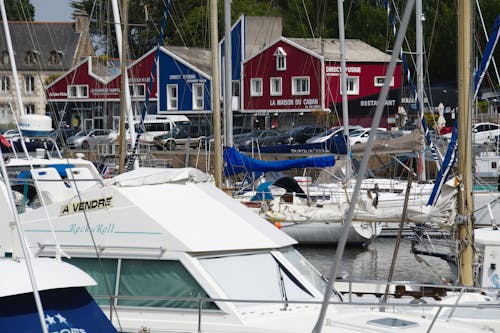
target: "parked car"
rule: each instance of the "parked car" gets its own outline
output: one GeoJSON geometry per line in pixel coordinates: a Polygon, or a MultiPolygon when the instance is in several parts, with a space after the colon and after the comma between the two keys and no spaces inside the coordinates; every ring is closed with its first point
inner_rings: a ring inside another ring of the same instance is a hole
{"type": "MultiPolygon", "coordinates": [[[[334,137],[335,136],[344,134],[343,133],[343,127],[341,126],[337,126],[339,127],[334,127],[316,136],[310,138],[310,139],[306,140],[306,143],[320,143],[325,142],[334,137]]],[[[355,130],[359,129],[362,127],[355,125],[351,126],[349,126],[349,132],[351,132],[355,130]]]]}
{"type": "MultiPolygon", "coordinates": [[[[353,131],[349,133],[349,139],[350,145],[352,145],[360,143],[365,143],[368,141],[370,133],[371,133],[371,128],[361,128],[353,131]]],[[[381,132],[386,132],[386,130],[382,128],[380,128],[376,131],[381,132]]]]}
{"type": "Polygon", "coordinates": [[[310,138],[319,134],[327,132],[325,128],[317,126],[301,126],[289,130],[276,137],[271,137],[263,138],[259,140],[259,146],[269,146],[281,144],[302,144],[306,142],[310,138]]]}
{"type": "Polygon", "coordinates": [[[265,139],[271,137],[276,137],[280,135],[281,134],[279,131],[275,130],[257,130],[250,132],[234,140],[234,142],[235,146],[241,148],[239,147],[249,148],[253,145],[260,145],[258,140],[265,139]]]}
{"type": "Polygon", "coordinates": [[[206,135],[210,133],[210,127],[199,124],[192,124],[185,126],[179,126],[172,128],[172,130],[164,134],[154,137],[153,143],[158,150],[170,150],[174,148],[179,145],[184,145],[188,142],[190,147],[197,147],[201,141],[205,141],[206,135]]]}
{"type": "Polygon", "coordinates": [[[60,129],[50,132],[49,135],[59,146],[64,146],[64,145],[69,137],[74,136],[77,132],[77,130],[73,128],[60,128],[60,129]]]}
{"type": "MultiPolygon", "coordinates": [[[[236,126],[238,127],[233,127],[233,141],[246,134],[252,131],[252,129],[247,127],[242,127],[236,126]]],[[[205,147],[207,143],[211,146],[214,144],[214,138],[213,134],[208,136],[200,142],[201,146],[205,147]]],[[[222,134],[222,138],[223,141],[224,137],[222,134]]],[[[222,130],[221,130],[221,134],[224,131],[222,130]]]]}
{"type": "Polygon", "coordinates": [[[78,148],[87,149],[95,147],[98,144],[106,143],[110,143],[117,140],[118,134],[112,130],[106,129],[89,129],[85,130],[78,131],[74,136],[69,137],[66,141],[67,146],[70,148],[78,148]]]}
{"type": "MultiPolygon", "coordinates": [[[[484,144],[490,142],[494,142],[495,137],[500,134],[500,125],[494,123],[484,122],[474,124],[472,129],[474,144],[484,144]]],[[[442,139],[449,141],[451,140],[452,133],[449,133],[442,135],[442,139]]]]}

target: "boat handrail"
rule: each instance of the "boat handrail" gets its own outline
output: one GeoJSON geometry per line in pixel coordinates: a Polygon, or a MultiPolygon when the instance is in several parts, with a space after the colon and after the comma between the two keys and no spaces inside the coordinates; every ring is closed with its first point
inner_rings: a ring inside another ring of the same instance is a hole
{"type": "MultiPolygon", "coordinates": [[[[120,307],[117,303],[118,300],[157,301],[181,301],[194,302],[198,303],[197,310],[198,321],[197,326],[197,332],[202,332],[202,314],[204,311],[209,312],[215,312],[211,309],[203,309],[203,303],[226,302],[226,303],[281,304],[290,306],[290,304],[299,305],[303,304],[310,305],[322,305],[323,301],[291,300],[273,300],[239,299],[215,298],[179,297],[134,296],[116,295],[93,295],[95,299],[110,299],[109,314],[111,321],[114,307],[120,307]]],[[[452,310],[445,319],[450,319],[455,309],[460,308],[472,309],[476,308],[500,310],[500,302],[490,303],[492,304],[482,302],[462,304],[452,303],[447,304],[441,303],[411,303],[387,303],[383,304],[378,302],[347,302],[331,301],[327,304],[338,306],[359,306],[375,308],[383,306],[385,312],[392,308],[392,313],[397,313],[397,307],[424,309],[422,308],[437,308],[436,312],[432,314],[433,318],[427,332],[430,332],[433,326],[443,309],[451,308],[452,310]]],[[[186,311],[193,311],[194,309],[187,308],[186,311]]],[[[135,306],[126,306],[130,308],[135,306]]],[[[102,305],[103,309],[106,306],[102,305]]]]}
{"type": "MultiPolygon", "coordinates": [[[[104,246],[98,245],[97,247],[97,251],[102,254],[106,250],[119,250],[142,251],[159,251],[161,255],[168,250],[164,247],[160,246],[155,247],[141,246],[126,246],[108,245],[104,246]]],[[[67,244],[65,244],[60,246],[61,249],[83,250],[90,249],[95,250],[96,248],[92,245],[67,244]]],[[[39,251],[38,255],[44,255],[51,254],[43,252],[50,248],[55,249],[57,245],[49,243],[37,243],[38,247],[39,247],[39,251]]]]}
{"type": "Polygon", "coordinates": [[[427,283],[423,283],[408,281],[396,281],[398,280],[388,282],[388,281],[377,280],[365,279],[336,279],[334,283],[342,282],[347,283],[350,285],[358,283],[366,285],[366,284],[379,285],[388,285],[386,284],[395,285],[402,285],[415,287],[419,287],[440,288],[454,291],[458,291],[463,290],[480,292],[482,291],[489,290],[500,293],[500,289],[493,287],[478,287],[458,285],[439,284],[427,283]]]}

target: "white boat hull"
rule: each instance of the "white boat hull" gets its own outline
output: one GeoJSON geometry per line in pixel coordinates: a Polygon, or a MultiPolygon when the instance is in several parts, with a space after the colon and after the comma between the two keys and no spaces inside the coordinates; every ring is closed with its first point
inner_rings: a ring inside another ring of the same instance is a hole
{"type": "MultiPolygon", "coordinates": [[[[281,222],[282,231],[286,233],[302,244],[336,244],[340,239],[343,230],[343,226],[341,223],[319,222],[307,222],[301,223],[285,222],[281,222]]],[[[378,237],[382,229],[380,223],[353,223],[349,231],[347,241],[348,244],[359,244],[359,245],[368,243],[373,239],[378,237]]]]}

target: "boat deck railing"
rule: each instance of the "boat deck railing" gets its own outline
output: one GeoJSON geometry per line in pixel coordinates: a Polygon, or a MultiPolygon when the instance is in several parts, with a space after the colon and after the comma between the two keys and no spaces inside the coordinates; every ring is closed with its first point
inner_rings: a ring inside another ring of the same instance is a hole
{"type": "MultiPolygon", "coordinates": [[[[381,281],[361,280],[346,281],[349,283],[349,299],[342,301],[330,301],[329,305],[337,307],[345,307],[354,306],[357,308],[362,307],[389,313],[396,313],[400,312],[404,309],[413,310],[433,309],[434,313],[430,313],[432,320],[426,332],[431,332],[433,326],[443,310],[451,309],[446,315],[446,320],[453,318],[456,309],[475,309],[500,311],[500,290],[493,288],[481,288],[473,287],[426,284],[410,283],[411,286],[417,286],[423,288],[442,288],[459,292],[457,299],[451,303],[437,303],[417,302],[411,301],[406,303],[400,302],[390,302],[384,303],[382,300],[378,302],[356,301],[352,301],[352,295],[356,293],[352,289],[354,283],[373,283],[381,285],[388,284],[381,281]],[[484,292],[490,290],[497,293],[497,298],[490,303],[484,302],[460,304],[461,297],[467,292],[475,291],[484,292]]],[[[322,301],[290,300],[267,300],[245,299],[208,298],[186,297],[164,297],[142,296],[109,296],[99,295],[93,297],[96,299],[108,299],[110,303],[109,307],[109,318],[113,321],[113,312],[123,306],[117,305],[118,300],[153,301],[180,301],[196,303],[196,307],[182,310],[197,312],[197,332],[202,332],[203,314],[207,315],[215,311],[211,309],[204,309],[204,303],[243,303],[265,305],[277,304],[282,305],[281,311],[287,311],[291,305],[322,305],[322,301]]],[[[403,282],[391,282],[390,285],[397,285],[403,282]]],[[[405,281],[406,286],[410,285],[405,281]]],[[[108,308],[106,304],[103,308],[108,308]]],[[[393,293],[393,297],[397,298],[393,293]]]]}

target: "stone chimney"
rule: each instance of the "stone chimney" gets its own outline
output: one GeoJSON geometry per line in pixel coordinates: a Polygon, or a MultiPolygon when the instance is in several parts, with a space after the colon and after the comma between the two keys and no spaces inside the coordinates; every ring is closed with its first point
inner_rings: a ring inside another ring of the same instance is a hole
{"type": "Polygon", "coordinates": [[[85,11],[81,10],[78,11],[74,13],[75,21],[75,31],[78,32],[85,34],[89,32],[89,19],[88,15],[85,11]]]}
{"type": "Polygon", "coordinates": [[[75,21],[74,26],[75,32],[80,33],[79,39],[75,55],[72,61],[72,66],[76,65],[79,62],[89,56],[95,56],[95,51],[93,47],[89,32],[89,19],[88,14],[84,11],[78,11],[74,13],[75,21]]]}

